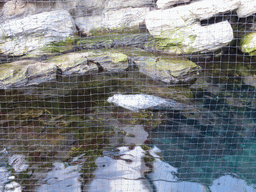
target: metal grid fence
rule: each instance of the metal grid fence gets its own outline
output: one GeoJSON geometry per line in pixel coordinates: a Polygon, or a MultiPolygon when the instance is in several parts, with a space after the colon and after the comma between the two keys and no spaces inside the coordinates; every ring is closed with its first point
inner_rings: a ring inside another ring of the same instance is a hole
{"type": "Polygon", "coordinates": [[[49,191],[53,192],[64,191],[112,192],[117,191],[180,191],[184,192],[207,191],[215,192],[228,191],[256,191],[256,145],[255,138],[256,104],[255,13],[249,7],[256,7],[254,1],[236,0],[201,1],[191,0],[164,1],[160,0],[120,1],[113,0],[39,1],[12,0],[0,2],[1,8],[0,120],[0,191],[49,191]]]}

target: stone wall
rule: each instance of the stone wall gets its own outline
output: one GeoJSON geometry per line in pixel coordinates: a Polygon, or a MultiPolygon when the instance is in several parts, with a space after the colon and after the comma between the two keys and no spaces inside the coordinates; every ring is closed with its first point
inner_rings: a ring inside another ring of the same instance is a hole
{"type": "MultiPolygon", "coordinates": [[[[58,0],[52,1],[33,1],[12,0],[2,3],[1,20],[2,37],[0,49],[2,53],[7,54],[19,55],[27,53],[50,42],[60,41],[75,34],[78,28],[80,34],[87,36],[93,36],[99,31],[108,33],[112,31],[122,31],[126,30],[133,31],[139,31],[143,25],[154,38],[146,44],[145,48],[149,50],[158,50],[162,52],[174,54],[187,54],[201,52],[215,51],[229,44],[234,38],[234,28],[231,17],[242,18],[251,17],[256,11],[256,4],[254,1],[244,0],[160,0],[157,1],[153,0],[93,0],[89,1],[85,0],[63,1],[58,0]],[[64,9],[68,18],[65,17],[63,23],[67,20],[72,20],[72,26],[68,26],[74,33],[66,33],[65,27],[61,27],[55,37],[49,39],[45,31],[36,32],[36,37],[32,35],[29,31],[34,31],[34,26],[28,24],[29,20],[33,20],[40,23],[45,14],[51,17],[46,25],[51,26],[57,25],[52,17],[56,17],[54,11],[62,13],[64,9]],[[29,34],[16,33],[14,29],[7,29],[8,25],[15,23],[16,28],[31,27],[31,29],[23,32],[29,34]],[[227,16],[221,22],[205,25],[201,25],[203,21],[219,17],[223,18],[223,14],[227,16]],[[24,36],[32,42],[36,42],[36,46],[32,43],[26,43],[26,46],[22,45],[16,46],[18,41],[27,41],[24,36]],[[46,41],[42,41],[34,40],[39,36],[46,41]]],[[[241,51],[254,56],[256,47],[254,39],[256,39],[255,24],[250,22],[251,27],[251,31],[246,32],[240,39],[241,51]]],[[[240,30],[235,24],[236,30],[240,30]]]]}

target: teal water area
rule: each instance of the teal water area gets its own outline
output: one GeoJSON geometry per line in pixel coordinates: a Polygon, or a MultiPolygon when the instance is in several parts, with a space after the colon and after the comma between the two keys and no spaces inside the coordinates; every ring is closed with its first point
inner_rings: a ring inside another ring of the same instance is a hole
{"type": "Polygon", "coordinates": [[[194,92],[194,101],[201,105],[201,110],[196,114],[186,114],[177,112],[169,113],[168,119],[151,132],[152,144],[158,146],[162,151],[163,159],[173,166],[178,168],[178,178],[182,180],[193,181],[203,183],[210,186],[212,181],[222,175],[230,174],[245,180],[249,184],[256,184],[256,110],[255,106],[256,94],[256,89],[252,86],[246,85],[239,79],[228,79],[227,83],[222,86],[222,90],[216,94],[206,91],[198,91],[194,92]],[[231,100],[237,101],[232,103],[231,100]]]}

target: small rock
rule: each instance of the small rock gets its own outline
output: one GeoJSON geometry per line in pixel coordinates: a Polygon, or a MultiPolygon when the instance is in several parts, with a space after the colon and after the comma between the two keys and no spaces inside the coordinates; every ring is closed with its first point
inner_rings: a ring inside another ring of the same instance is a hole
{"type": "Polygon", "coordinates": [[[243,83],[248,84],[246,85],[254,86],[256,89],[256,76],[244,76],[243,79],[243,83]]]}
{"type": "Polygon", "coordinates": [[[145,151],[139,146],[137,146],[132,150],[127,147],[119,147],[119,155],[114,159],[107,157],[99,157],[95,162],[98,167],[94,173],[95,176],[89,186],[88,192],[97,192],[102,191],[100,192],[119,191],[131,191],[150,192],[152,191],[149,185],[144,177],[143,166],[144,163],[142,158],[145,154],[145,151]]]}
{"type": "Polygon", "coordinates": [[[52,165],[54,165],[54,169],[52,171],[48,172],[46,178],[44,179],[44,183],[46,183],[37,188],[36,192],[45,192],[45,191],[49,192],[53,192],[60,191],[81,192],[81,185],[80,180],[79,165],[64,167],[66,166],[62,163],[60,162],[56,162],[52,165]]]}
{"type": "Polygon", "coordinates": [[[8,181],[11,176],[10,177],[10,172],[8,171],[6,167],[0,167],[0,191],[2,192],[4,188],[4,184],[8,182],[8,181]]]}
{"type": "Polygon", "coordinates": [[[256,189],[250,186],[248,186],[244,180],[235,178],[229,175],[225,175],[227,176],[222,176],[219,178],[213,181],[213,184],[210,186],[211,192],[256,192],[256,189]]]}
{"type": "Polygon", "coordinates": [[[23,172],[27,170],[29,166],[28,162],[25,160],[25,156],[24,155],[16,154],[14,155],[13,155],[9,158],[8,163],[13,168],[15,172],[20,173],[18,172],[23,172]]]}
{"type": "Polygon", "coordinates": [[[14,181],[10,183],[5,185],[5,188],[4,192],[22,192],[22,188],[20,184],[14,181]]]}
{"type": "Polygon", "coordinates": [[[241,39],[240,43],[241,47],[240,48],[242,52],[247,53],[250,55],[256,55],[256,32],[252,32],[247,34],[243,37],[241,39]]]}

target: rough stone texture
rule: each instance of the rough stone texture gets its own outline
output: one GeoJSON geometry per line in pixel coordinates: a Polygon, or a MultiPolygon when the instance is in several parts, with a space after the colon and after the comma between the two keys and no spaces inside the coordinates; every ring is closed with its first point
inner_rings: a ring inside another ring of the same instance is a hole
{"type": "Polygon", "coordinates": [[[240,48],[242,52],[247,53],[251,55],[256,55],[256,34],[254,31],[253,33],[249,33],[242,38],[240,43],[241,47],[242,48],[240,48]]]}
{"type": "Polygon", "coordinates": [[[25,160],[25,156],[23,155],[17,154],[15,154],[11,156],[8,160],[8,163],[11,167],[12,165],[13,170],[18,173],[21,172],[26,172],[29,166],[28,161],[25,160]]]}
{"type": "Polygon", "coordinates": [[[104,14],[103,25],[105,28],[112,29],[119,28],[121,29],[125,27],[131,27],[129,28],[135,27],[139,27],[139,23],[140,24],[144,23],[146,15],[150,10],[151,9],[146,7],[144,8],[126,8],[117,10],[109,11],[105,13],[104,14]]]}
{"type": "Polygon", "coordinates": [[[148,176],[153,183],[155,187],[155,191],[162,192],[168,191],[175,192],[190,192],[194,191],[199,192],[209,192],[209,190],[203,185],[199,183],[182,181],[178,182],[178,178],[176,176],[177,172],[177,168],[176,168],[165,162],[161,161],[160,156],[156,154],[161,152],[161,150],[156,147],[155,147],[149,151],[150,155],[154,157],[153,168],[154,168],[152,172],[148,174],[148,176]]]}
{"type": "Polygon", "coordinates": [[[3,166],[1,166],[0,169],[0,191],[4,191],[4,185],[10,180],[8,179],[11,174],[11,172],[7,170],[7,168],[3,166]]]}
{"type": "Polygon", "coordinates": [[[138,0],[140,1],[136,0],[107,0],[106,3],[106,7],[104,8],[109,9],[118,9],[130,7],[130,8],[145,7],[152,7],[154,3],[154,1],[152,0],[138,0]]]}
{"type": "Polygon", "coordinates": [[[87,64],[87,59],[94,60],[101,64],[105,71],[118,70],[124,71],[128,66],[127,62],[124,62],[127,60],[127,56],[124,54],[114,50],[109,50],[105,51],[99,50],[100,51],[86,52],[81,52],[71,53],[63,55],[53,57],[46,62],[40,62],[33,60],[23,60],[17,61],[10,63],[0,65],[0,88],[6,89],[7,88],[13,87],[28,86],[32,84],[38,84],[42,82],[46,82],[50,80],[56,79],[56,65],[63,71],[63,76],[67,75],[76,74],[82,74],[93,71],[98,71],[98,67],[94,64],[87,64]]]}
{"type": "Polygon", "coordinates": [[[160,58],[162,59],[155,57],[138,57],[140,58],[135,59],[137,66],[138,64],[139,70],[140,72],[154,79],[173,84],[179,83],[179,80],[181,81],[185,79],[189,79],[185,82],[180,82],[181,83],[188,83],[191,81],[195,80],[199,74],[200,69],[201,68],[191,61],[185,59],[177,58],[160,58]]]}
{"type": "Polygon", "coordinates": [[[82,33],[87,35],[91,35],[90,31],[94,30],[95,31],[103,29],[108,30],[118,30],[122,31],[124,28],[139,29],[140,24],[144,24],[146,15],[150,11],[150,7],[145,7],[141,8],[126,8],[115,10],[110,10],[98,15],[83,17],[79,17],[75,18],[76,25],[77,25],[79,29],[82,33]]]}
{"type": "Polygon", "coordinates": [[[233,30],[231,26],[228,21],[222,22],[206,26],[200,26],[199,24],[195,24],[180,28],[170,30],[162,31],[152,31],[158,39],[153,43],[149,43],[144,46],[149,49],[154,49],[161,50],[166,53],[185,54],[196,52],[207,52],[216,50],[228,44],[233,38],[233,30]]]}
{"type": "Polygon", "coordinates": [[[57,10],[59,11],[46,12],[35,15],[28,16],[22,19],[13,19],[2,23],[1,27],[0,36],[2,37],[0,41],[1,45],[0,48],[1,52],[5,54],[18,55],[22,55],[35,50],[51,42],[59,41],[64,40],[68,37],[73,36],[75,29],[74,21],[73,20],[68,12],[64,10],[57,10]]]}
{"type": "Polygon", "coordinates": [[[184,5],[164,10],[157,10],[149,12],[146,17],[146,25],[151,35],[159,35],[161,32],[179,27],[184,27],[192,24],[196,22],[196,20],[201,20],[210,18],[216,14],[226,12],[238,8],[240,1],[238,0],[214,0],[216,1],[208,0],[203,1],[195,2],[188,5],[184,5]]]}
{"type": "Polygon", "coordinates": [[[7,1],[4,5],[2,11],[2,15],[1,20],[6,21],[4,20],[15,18],[22,18],[27,16],[30,15],[38,14],[39,13],[51,11],[63,9],[70,11],[75,10],[77,3],[78,0],[68,1],[62,1],[56,0],[50,1],[46,1],[38,0],[40,1],[34,0],[25,0],[27,1],[21,0],[10,0],[12,1],[7,1]]]}
{"type": "Polygon", "coordinates": [[[34,4],[25,2],[23,1],[22,1],[13,0],[6,2],[3,7],[2,12],[2,18],[0,18],[4,21],[8,19],[10,19],[18,17],[23,18],[21,17],[26,17],[27,15],[31,15],[36,13],[36,6],[34,4]]]}
{"type": "Polygon", "coordinates": [[[76,5],[76,9],[74,11],[74,16],[77,17],[82,17],[96,15],[101,15],[105,7],[105,4],[106,0],[89,0],[91,1],[85,0],[78,0],[76,5]]]}
{"type": "Polygon", "coordinates": [[[144,168],[143,156],[145,155],[145,151],[139,146],[136,146],[132,151],[127,147],[119,147],[120,152],[120,156],[113,159],[113,158],[106,156],[100,157],[95,161],[97,168],[94,173],[95,177],[93,179],[90,183],[87,192],[106,191],[133,191],[148,192],[152,192],[152,190],[144,177],[143,166],[144,168]]]}
{"type": "Polygon", "coordinates": [[[248,186],[244,180],[235,178],[229,175],[225,175],[227,176],[223,176],[213,181],[213,183],[210,187],[211,192],[256,192],[256,189],[250,186],[248,186]]]}
{"type": "Polygon", "coordinates": [[[160,9],[164,9],[176,4],[181,3],[186,3],[191,1],[189,0],[158,0],[157,3],[157,7],[160,9]]]}
{"type": "Polygon", "coordinates": [[[243,79],[243,83],[245,83],[247,85],[254,86],[256,89],[256,76],[247,76],[243,77],[242,81],[243,79]]]}
{"type": "Polygon", "coordinates": [[[65,166],[64,163],[56,162],[54,164],[53,162],[54,168],[49,172],[48,172],[43,184],[35,190],[37,191],[35,192],[46,192],[44,191],[52,192],[59,191],[64,191],[81,192],[81,183],[80,181],[81,179],[79,171],[81,168],[77,165],[69,166],[65,166]]]}
{"type": "Polygon", "coordinates": [[[186,5],[191,12],[192,16],[196,18],[197,19],[201,20],[210,18],[220,13],[223,13],[234,10],[238,8],[240,4],[240,0],[202,0],[204,1],[200,1],[192,3],[188,5],[186,5]]]}
{"type": "Polygon", "coordinates": [[[243,17],[247,17],[255,13],[256,13],[256,1],[254,0],[240,0],[241,4],[237,10],[236,10],[238,17],[243,18],[243,17]]]}

